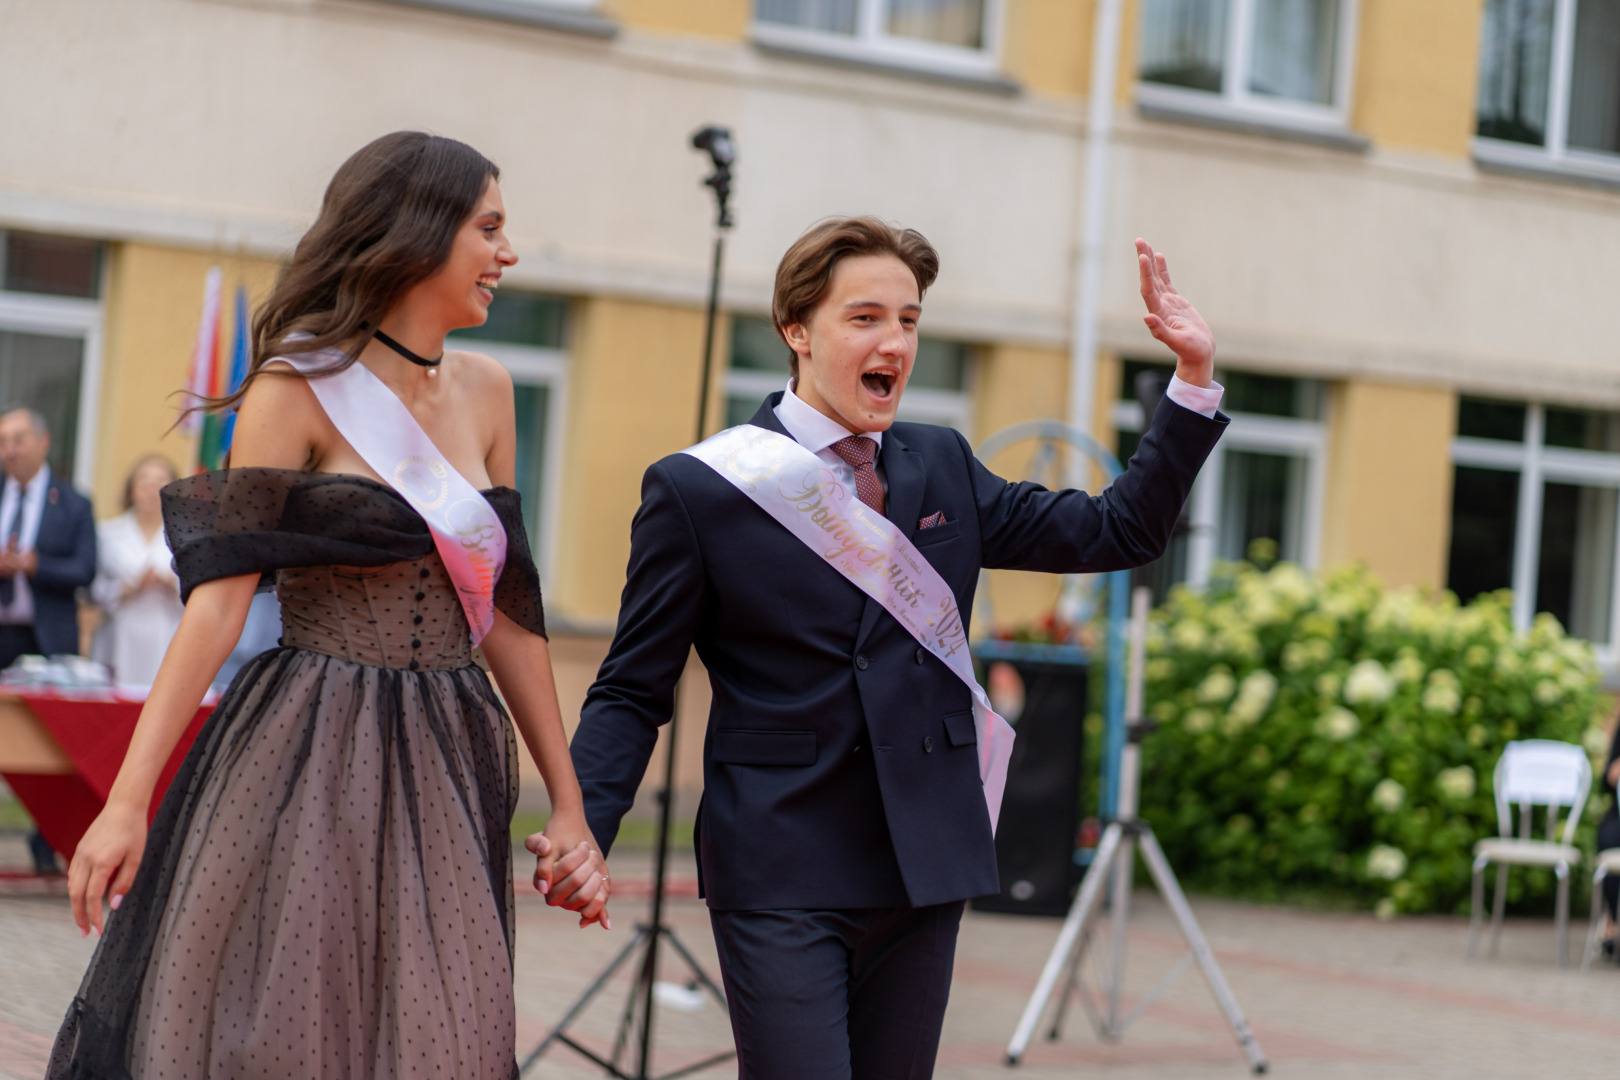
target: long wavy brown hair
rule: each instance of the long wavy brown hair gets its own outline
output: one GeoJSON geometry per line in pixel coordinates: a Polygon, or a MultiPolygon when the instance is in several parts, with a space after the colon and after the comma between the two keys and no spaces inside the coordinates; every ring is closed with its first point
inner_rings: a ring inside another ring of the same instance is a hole
{"type": "MultiPolygon", "coordinates": [[[[236,408],[267,362],[279,356],[349,345],[373,329],[412,287],[429,277],[447,261],[457,231],[476,209],[489,181],[499,179],[499,167],[470,146],[454,139],[404,130],[383,136],[356,151],[336,172],[326,190],[318,216],[279,275],[275,287],[253,318],[251,361],[241,388],[226,397],[203,400],[198,407],[213,412],[236,408]]],[[[352,354],[316,374],[336,374],[356,361],[352,354]]]]}

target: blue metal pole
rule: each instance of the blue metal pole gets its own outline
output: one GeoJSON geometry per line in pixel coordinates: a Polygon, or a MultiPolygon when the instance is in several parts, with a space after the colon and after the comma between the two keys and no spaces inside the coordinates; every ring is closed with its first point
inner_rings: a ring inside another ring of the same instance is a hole
{"type": "Polygon", "coordinates": [[[1129,626],[1129,601],[1131,573],[1122,569],[1109,574],[1109,611],[1108,676],[1106,714],[1106,756],[1102,771],[1103,782],[1099,802],[1100,815],[1105,821],[1114,817],[1117,807],[1121,761],[1126,742],[1125,710],[1127,637],[1129,626]]]}

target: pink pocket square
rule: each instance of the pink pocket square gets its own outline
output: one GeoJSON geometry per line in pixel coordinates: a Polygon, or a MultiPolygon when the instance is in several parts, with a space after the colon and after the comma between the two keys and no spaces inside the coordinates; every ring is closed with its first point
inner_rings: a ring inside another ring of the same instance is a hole
{"type": "Polygon", "coordinates": [[[945,524],[946,520],[943,512],[937,512],[919,520],[918,527],[919,530],[924,530],[945,524]]]}

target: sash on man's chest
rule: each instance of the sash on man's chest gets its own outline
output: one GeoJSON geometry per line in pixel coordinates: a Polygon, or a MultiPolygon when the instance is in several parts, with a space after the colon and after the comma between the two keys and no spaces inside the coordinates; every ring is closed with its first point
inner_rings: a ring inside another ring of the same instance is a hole
{"type": "Polygon", "coordinates": [[[979,768],[993,833],[996,825],[1014,738],[1012,727],[992,709],[987,695],[974,677],[964,623],[951,588],[894,523],[859,501],[818,457],[786,435],[753,425],[742,425],[722,432],[685,451],[717,472],[865,594],[880,603],[920,645],[935,656],[969,687],[973,697],[979,768]]]}

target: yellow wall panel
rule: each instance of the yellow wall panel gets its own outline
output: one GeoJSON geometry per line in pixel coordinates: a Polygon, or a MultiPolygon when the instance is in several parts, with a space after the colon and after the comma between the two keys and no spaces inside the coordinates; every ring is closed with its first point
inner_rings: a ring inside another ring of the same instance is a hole
{"type": "Polygon", "coordinates": [[[753,10],[752,0],[608,0],[603,6],[606,14],[628,26],[639,29],[687,34],[738,41],[746,40],[753,10]]]}
{"type": "Polygon", "coordinates": [[[568,524],[559,538],[556,579],[548,587],[548,603],[568,617],[591,620],[612,619],[616,614],[629,552],[630,523],[639,504],[641,479],[649,464],[692,443],[696,414],[704,313],[701,309],[595,297],[578,302],[570,361],[568,445],[564,454],[562,520],[568,524]]]}
{"type": "Polygon", "coordinates": [[[1087,89],[1093,4],[1092,0],[1008,0],[1004,7],[1003,65],[1006,74],[1032,93],[1050,97],[1070,98],[1083,97],[1087,89]]]}
{"type": "MultiPolygon", "coordinates": [[[[1083,98],[1089,93],[1093,36],[1097,7],[1097,0],[1009,0],[1005,3],[1003,62],[1005,73],[1033,93],[1049,97],[1083,98]]],[[[1137,22],[1140,11],[1140,0],[1123,0],[1116,91],[1118,102],[1132,101],[1136,76],[1137,22]]]]}
{"type": "Polygon", "coordinates": [[[1483,0],[1362,0],[1352,119],[1352,126],[1382,146],[1433,152],[1453,157],[1466,157],[1475,127],[1475,105],[1483,0]]]}
{"type": "Polygon", "coordinates": [[[273,260],[126,242],[112,248],[106,311],[106,339],[99,396],[93,496],[98,518],[120,513],[122,489],[129,468],[144,454],[163,453],[185,472],[193,466],[194,440],[170,429],[180,399],[172,395],[185,385],[202,306],[205,278],[210,267],[219,266],[223,272],[222,336],[228,344],[234,332],[234,294],[239,283],[248,287],[250,308],[262,300],[273,284],[279,264],[273,260]]]}
{"type": "Polygon", "coordinates": [[[1450,445],[1455,429],[1456,396],[1448,389],[1355,381],[1336,386],[1330,418],[1328,479],[1324,510],[1322,562],[1324,566],[1360,561],[1392,585],[1440,586],[1445,579],[1450,527],[1452,468],[1450,445]]]}
{"type": "MultiPolygon", "coordinates": [[[[1138,71],[1139,28],[1142,9],[1141,0],[1123,0],[1121,18],[1120,46],[1116,84],[1116,99],[1121,102],[1134,102],[1134,92],[1138,71]]],[[[1088,32],[1087,55],[1089,59],[1091,46],[1088,32]]]]}

